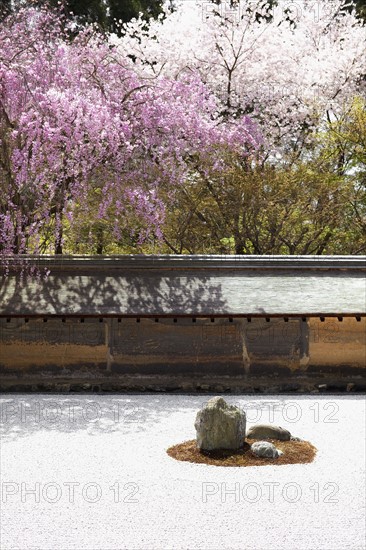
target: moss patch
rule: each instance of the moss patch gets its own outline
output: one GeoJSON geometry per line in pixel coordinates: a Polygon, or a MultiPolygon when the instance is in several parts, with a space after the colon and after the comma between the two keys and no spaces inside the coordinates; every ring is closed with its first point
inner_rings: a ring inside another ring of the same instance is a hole
{"type": "Polygon", "coordinates": [[[177,460],[218,466],[233,467],[262,466],[271,464],[278,465],[311,463],[314,460],[317,450],[309,441],[283,441],[266,439],[275,445],[277,449],[281,450],[284,454],[277,459],[261,458],[254,456],[250,450],[250,445],[256,441],[248,438],[244,443],[243,448],[238,451],[221,450],[219,451],[200,451],[197,446],[196,440],[192,440],[179,444],[173,446],[167,449],[167,454],[171,457],[177,460]]]}

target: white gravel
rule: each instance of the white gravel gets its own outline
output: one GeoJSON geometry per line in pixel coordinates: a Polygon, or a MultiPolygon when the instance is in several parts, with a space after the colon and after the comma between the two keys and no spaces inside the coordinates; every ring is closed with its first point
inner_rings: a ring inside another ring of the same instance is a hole
{"type": "Polygon", "coordinates": [[[166,549],[335,550],[359,550],[365,547],[365,398],[361,396],[277,396],[260,399],[256,396],[228,396],[226,401],[242,406],[247,412],[247,425],[272,422],[290,430],[292,434],[311,441],[319,449],[315,461],[307,465],[271,466],[244,468],[225,468],[179,462],[166,455],[166,447],[195,437],[194,422],[196,412],[210,396],[157,395],[93,396],[33,395],[5,395],[1,401],[1,550],[59,550],[166,549]]]}

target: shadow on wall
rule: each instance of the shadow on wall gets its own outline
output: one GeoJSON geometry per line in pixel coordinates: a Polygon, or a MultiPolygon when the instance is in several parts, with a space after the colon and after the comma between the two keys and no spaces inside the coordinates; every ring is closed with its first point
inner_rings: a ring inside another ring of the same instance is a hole
{"type": "Polygon", "coordinates": [[[47,279],[21,278],[18,274],[3,278],[0,290],[0,315],[30,315],[34,314],[45,315],[144,315],[183,314],[220,311],[225,310],[226,304],[223,294],[222,285],[201,274],[199,278],[188,273],[173,277],[149,270],[143,277],[135,272],[122,277],[120,272],[96,275],[78,274],[65,272],[61,275],[51,274],[47,279]]]}
{"type": "Polygon", "coordinates": [[[56,267],[47,278],[21,278],[19,274],[3,278],[0,290],[0,315],[102,315],[158,316],[163,315],[198,315],[202,316],[219,315],[289,315],[298,316],[357,315],[365,311],[365,293],[364,274],[361,270],[350,273],[341,270],[329,272],[285,270],[264,272],[256,270],[224,270],[204,268],[197,269],[141,268],[118,267],[98,269],[90,264],[86,267],[61,269],[56,267]]]}

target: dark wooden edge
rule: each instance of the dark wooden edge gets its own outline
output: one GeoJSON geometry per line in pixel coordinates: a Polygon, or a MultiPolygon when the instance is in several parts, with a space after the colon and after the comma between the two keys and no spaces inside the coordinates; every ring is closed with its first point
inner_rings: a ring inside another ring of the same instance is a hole
{"type": "Polygon", "coordinates": [[[339,322],[344,318],[354,318],[359,321],[366,316],[366,312],[354,313],[300,313],[286,313],[282,312],[281,314],[266,313],[254,314],[232,314],[228,313],[218,314],[207,313],[191,314],[121,314],[85,314],[81,313],[75,314],[31,314],[27,313],[7,314],[0,314],[0,319],[17,319],[21,318],[28,319],[94,319],[184,319],[246,319],[249,321],[256,318],[269,319],[277,319],[281,318],[285,320],[292,319],[296,319],[305,321],[310,318],[317,318],[321,319],[332,318],[337,318],[339,322]]]}
{"type": "Polygon", "coordinates": [[[275,270],[279,269],[300,270],[366,270],[366,256],[291,256],[265,255],[261,256],[253,255],[244,256],[224,255],[115,255],[111,256],[25,256],[7,257],[0,259],[0,272],[6,270],[8,265],[11,271],[16,267],[25,266],[33,266],[39,269],[49,269],[53,271],[93,270],[104,271],[134,269],[189,269],[234,269],[275,270]]]}

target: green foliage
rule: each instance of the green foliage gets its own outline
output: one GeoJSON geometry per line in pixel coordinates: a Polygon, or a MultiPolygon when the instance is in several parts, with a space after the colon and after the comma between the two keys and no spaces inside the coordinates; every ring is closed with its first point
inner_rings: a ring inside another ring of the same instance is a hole
{"type": "Polygon", "coordinates": [[[65,239],[63,248],[63,252],[67,254],[117,254],[142,253],[148,249],[148,243],[141,244],[138,236],[146,230],[141,219],[136,214],[131,206],[126,207],[125,215],[118,214],[113,201],[102,218],[99,213],[99,208],[102,201],[103,190],[98,184],[98,174],[92,191],[82,203],[77,205],[73,214],[73,226],[71,230],[66,218],[64,221],[63,234],[65,239]],[[119,234],[115,234],[115,222],[118,218],[119,234]]]}
{"type": "Polygon", "coordinates": [[[156,18],[162,11],[163,0],[108,0],[109,16],[109,29],[118,34],[120,31],[120,24],[117,22],[121,21],[124,23],[138,17],[140,12],[147,21],[150,18],[156,18]]]}
{"type": "Polygon", "coordinates": [[[355,5],[358,15],[366,21],[366,0],[354,0],[353,3],[355,5]]]}
{"type": "Polygon", "coordinates": [[[335,120],[329,122],[328,132],[323,139],[331,156],[337,160],[338,164],[337,168],[343,171],[355,170],[364,174],[366,170],[366,100],[362,97],[356,97],[348,109],[342,115],[335,120]]]}
{"type": "Polygon", "coordinates": [[[289,159],[281,165],[268,162],[262,163],[254,160],[242,162],[233,157],[231,170],[223,177],[213,172],[198,175],[178,191],[164,229],[164,252],[186,253],[293,254],[361,254],[366,252],[366,100],[358,96],[338,119],[330,120],[323,132],[313,135],[312,148],[308,150],[305,158],[289,159]]]}
{"type": "Polygon", "coordinates": [[[344,239],[347,250],[351,250],[355,253],[366,253],[366,247],[366,99],[362,97],[357,97],[346,111],[336,120],[329,124],[328,132],[321,137],[324,145],[323,155],[328,161],[332,169],[352,181],[353,198],[348,202],[345,212],[344,224],[345,228],[344,239]]]}
{"type": "Polygon", "coordinates": [[[289,168],[255,165],[253,167],[237,165],[223,178],[212,173],[209,178],[202,177],[192,189],[186,188],[177,196],[176,207],[167,222],[165,235],[168,241],[179,251],[194,253],[205,252],[215,253],[260,254],[320,254],[328,252],[331,243],[337,239],[342,218],[344,200],[350,192],[350,183],[334,174],[329,174],[318,164],[299,164],[289,168]]]}
{"type": "MultiPolygon", "coordinates": [[[[118,21],[125,23],[136,17],[141,13],[143,17],[147,20],[152,17],[156,18],[162,11],[163,0],[62,0],[66,13],[72,12],[80,24],[87,23],[96,23],[101,30],[110,31],[120,33],[121,25],[118,21]]],[[[21,0],[0,0],[0,11],[8,11],[24,4],[21,0]]],[[[52,7],[59,7],[60,0],[30,0],[34,5],[48,5],[52,7]]]]}
{"type": "MultiPolygon", "coordinates": [[[[82,22],[92,23],[96,23],[103,29],[107,29],[107,19],[106,6],[104,0],[68,0],[67,5],[67,11],[71,11],[82,22]]],[[[54,0],[52,1],[57,4],[54,0]]]]}

